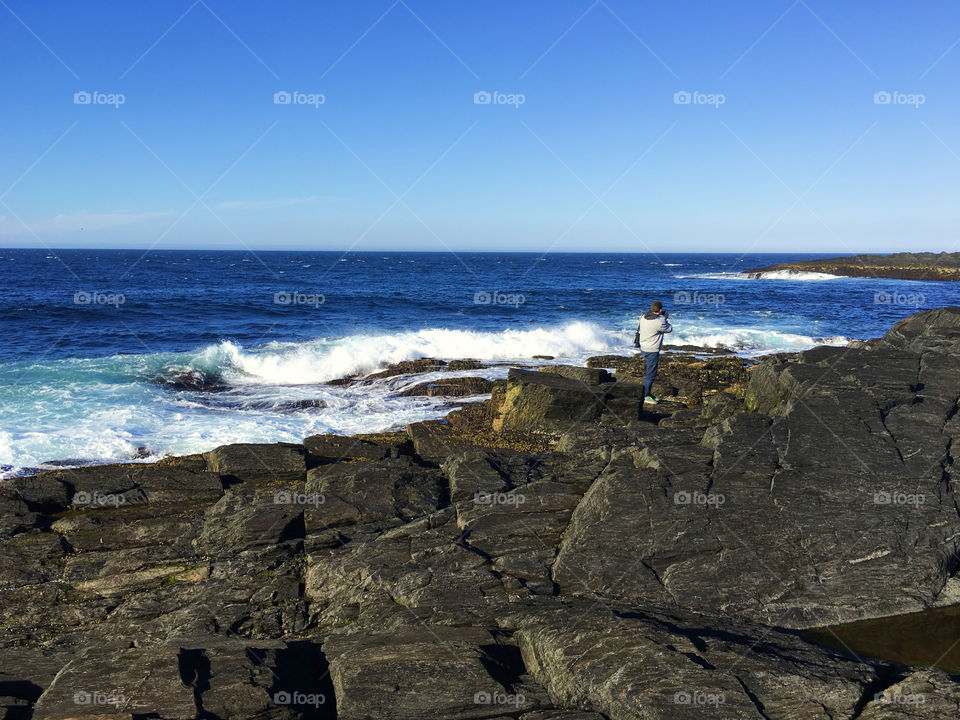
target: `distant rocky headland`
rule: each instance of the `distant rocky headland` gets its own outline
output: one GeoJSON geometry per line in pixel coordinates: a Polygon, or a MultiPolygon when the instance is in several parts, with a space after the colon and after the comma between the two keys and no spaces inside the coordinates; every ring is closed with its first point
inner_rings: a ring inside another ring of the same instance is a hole
{"type": "MultiPolygon", "coordinates": [[[[642,357],[600,356],[579,367],[515,368],[491,386],[475,378],[425,382],[416,392],[458,398],[489,390],[491,399],[455,409],[443,420],[412,423],[405,431],[348,437],[318,434],[298,444],[238,444],[155,463],[57,469],[0,483],[0,705],[13,720],[253,718],[611,720],[710,718],[872,720],[958,717],[960,682],[943,660],[958,640],[941,626],[909,646],[910,630],[898,625],[896,653],[884,645],[884,622],[946,612],[960,604],[960,501],[953,445],[960,432],[960,306],[911,315],[878,339],[753,360],[697,348],[674,348],[662,359],[656,406],[642,404],[642,357]],[[873,643],[865,654],[849,622],[873,643]]],[[[475,365],[424,360],[384,372],[466,371],[475,365]]]]}
{"type": "Polygon", "coordinates": [[[750,277],[762,277],[767,273],[787,271],[802,272],[812,272],[855,277],[869,277],[914,280],[949,281],[960,281],[960,252],[950,253],[909,253],[905,252],[887,255],[871,254],[781,264],[745,271],[750,277]]]}

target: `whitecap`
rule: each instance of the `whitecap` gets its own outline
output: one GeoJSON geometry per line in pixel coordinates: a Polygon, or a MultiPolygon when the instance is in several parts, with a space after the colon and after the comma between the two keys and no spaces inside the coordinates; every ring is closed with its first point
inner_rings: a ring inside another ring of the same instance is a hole
{"type": "Polygon", "coordinates": [[[739,272],[711,272],[686,275],[673,275],[678,279],[709,279],[732,280],[753,280],[757,279],[793,281],[821,281],[843,279],[844,276],[823,273],[786,270],[778,270],[774,271],[765,271],[761,273],[739,272]]]}
{"type": "Polygon", "coordinates": [[[231,341],[208,346],[194,355],[188,366],[218,375],[231,384],[263,384],[286,385],[318,383],[375,371],[392,363],[424,357],[447,359],[471,358],[488,361],[518,360],[537,355],[551,355],[557,357],[574,357],[608,351],[622,343],[622,339],[592,323],[572,322],[560,327],[540,327],[529,330],[508,329],[497,332],[440,328],[429,328],[398,333],[353,335],[337,339],[321,339],[304,342],[273,342],[257,348],[247,349],[231,341]]]}

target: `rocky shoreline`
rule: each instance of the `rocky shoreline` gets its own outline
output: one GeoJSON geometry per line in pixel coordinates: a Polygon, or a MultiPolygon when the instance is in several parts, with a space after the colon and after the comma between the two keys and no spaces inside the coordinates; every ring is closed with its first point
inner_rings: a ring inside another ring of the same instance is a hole
{"type": "Polygon", "coordinates": [[[887,255],[877,255],[871,254],[819,260],[814,260],[780,264],[746,271],[745,274],[751,277],[762,277],[767,273],[785,271],[822,273],[841,276],[940,281],[960,281],[960,252],[950,253],[898,253],[887,255]]]}
{"type": "Polygon", "coordinates": [[[650,718],[946,718],[959,714],[960,682],[947,672],[809,642],[806,631],[960,604],[960,496],[954,484],[954,439],[960,435],[960,307],[911,315],[877,340],[755,360],[679,347],[663,358],[656,393],[664,402],[643,407],[640,357],[601,356],[580,367],[517,368],[490,386],[468,377],[425,383],[416,392],[466,397],[489,390],[491,399],[454,410],[443,420],[414,423],[403,432],[347,437],[320,434],[299,444],[235,445],[161,462],[58,469],[0,483],[0,704],[12,720],[84,718],[521,718],[525,720],[584,720],[650,718]]]}

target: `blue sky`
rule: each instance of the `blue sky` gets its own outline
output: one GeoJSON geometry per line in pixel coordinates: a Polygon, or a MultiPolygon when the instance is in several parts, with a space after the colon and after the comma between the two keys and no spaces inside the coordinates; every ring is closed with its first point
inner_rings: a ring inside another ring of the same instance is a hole
{"type": "Polygon", "coordinates": [[[960,4],[928,3],[796,1],[638,3],[621,0],[528,2],[397,1],[241,3],[211,0],[85,2],[1,0],[0,21],[3,155],[0,159],[0,245],[8,247],[134,247],[181,248],[604,251],[845,252],[960,249],[958,190],[960,186],[960,4]],[[475,92],[500,92],[503,103],[475,104],[475,92]],[[298,92],[303,103],[275,104],[275,92],[298,92]],[[74,104],[77,92],[99,93],[90,104],[74,104]]]}

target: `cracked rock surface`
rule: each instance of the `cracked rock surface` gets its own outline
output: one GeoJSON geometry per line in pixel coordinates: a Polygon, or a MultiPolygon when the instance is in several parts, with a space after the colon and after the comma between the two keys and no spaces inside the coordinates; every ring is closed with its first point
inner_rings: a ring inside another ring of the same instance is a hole
{"type": "Polygon", "coordinates": [[[736,359],[675,361],[672,401],[644,409],[636,359],[600,358],[588,368],[517,370],[494,385],[492,399],[398,433],[354,437],[314,436],[302,444],[234,445],[159,463],[61,469],[0,484],[0,706],[11,720],[85,718],[171,719],[286,718],[510,718],[556,720],[703,718],[940,719],[960,715],[960,684],[943,670],[906,667],[810,644],[801,629],[912,612],[960,602],[960,512],[955,492],[954,439],[960,436],[960,307],[911,315],[878,340],[764,360],[748,370],[736,359]]]}

